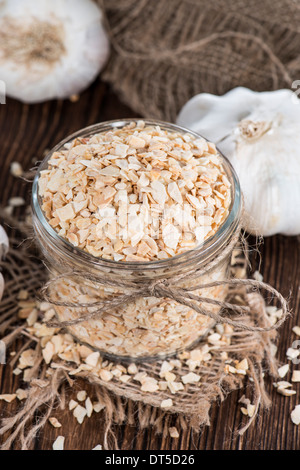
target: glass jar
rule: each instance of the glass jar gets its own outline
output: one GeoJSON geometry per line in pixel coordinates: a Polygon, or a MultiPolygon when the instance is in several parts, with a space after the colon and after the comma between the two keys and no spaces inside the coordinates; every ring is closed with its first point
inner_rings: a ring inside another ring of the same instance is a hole
{"type": "MultiPolygon", "coordinates": [[[[189,287],[228,279],[230,254],[220,260],[217,265],[203,273],[203,269],[222,252],[236,234],[238,229],[241,210],[241,200],[240,187],[236,174],[228,160],[220,154],[224,169],[231,184],[231,202],[228,216],[215,234],[195,248],[168,259],[145,262],[132,262],[114,261],[95,257],[84,251],[75,247],[59,235],[49,224],[41,208],[41,202],[38,192],[38,181],[41,171],[47,168],[49,159],[54,152],[61,150],[64,145],[77,137],[86,137],[123,126],[135,120],[129,119],[97,124],[81,130],[66,138],[50,151],[39,167],[33,183],[32,199],[33,221],[36,238],[50,267],[51,276],[61,276],[55,287],[55,295],[61,302],[86,303],[111,298],[125,291],[109,285],[110,279],[114,284],[126,279],[138,286],[163,279],[172,279],[176,275],[200,270],[202,274],[200,279],[196,276],[180,283],[181,287],[189,287]],[[85,272],[88,277],[106,276],[108,286],[98,286],[92,281],[84,277],[85,272]],[[70,271],[83,273],[80,279],[62,276],[70,271]]],[[[212,328],[214,321],[207,316],[198,313],[194,310],[171,299],[152,297],[139,297],[132,302],[107,312],[98,317],[69,326],[68,330],[77,340],[88,345],[109,357],[132,361],[166,357],[186,348],[194,347],[195,343],[212,328]]],[[[95,307],[75,307],[54,305],[59,321],[69,321],[94,311],[95,307]]],[[[201,296],[224,301],[228,290],[225,285],[201,289],[201,296]]],[[[158,121],[146,120],[146,125],[158,125],[164,130],[189,134],[199,137],[196,133],[175,125],[158,121]]],[[[209,305],[210,310],[216,314],[220,309],[218,305],[209,305]]],[[[196,290],[193,294],[200,293],[196,290]]]]}

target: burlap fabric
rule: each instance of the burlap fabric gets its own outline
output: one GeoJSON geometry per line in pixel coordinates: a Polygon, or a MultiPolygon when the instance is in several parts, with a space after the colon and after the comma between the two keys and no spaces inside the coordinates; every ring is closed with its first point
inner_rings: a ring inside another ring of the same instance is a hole
{"type": "Polygon", "coordinates": [[[98,0],[105,12],[106,22],[112,44],[112,54],[103,76],[130,107],[143,116],[173,121],[181,107],[195,94],[203,92],[222,94],[237,86],[244,86],[259,91],[281,88],[291,88],[293,81],[300,78],[300,4],[298,0],[212,0],[98,0]]]}
{"type": "MultiPolygon", "coordinates": [[[[45,364],[41,352],[41,338],[34,338],[26,333],[26,322],[18,317],[18,306],[17,295],[20,289],[27,289],[31,298],[35,297],[49,274],[35,249],[31,235],[31,228],[5,215],[5,222],[16,230],[11,231],[10,241],[11,247],[6,259],[1,264],[6,280],[5,295],[0,304],[0,334],[8,349],[13,345],[13,350],[17,352],[6,366],[14,368],[20,354],[27,348],[35,348],[37,361],[27,377],[29,394],[25,404],[21,405],[17,413],[3,420],[0,435],[6,435],[6,440],[2,444],[2,449],[9,449],[16,439],[22,449],[29,449],[38,431],[42,428],[59,404],[64,408],[66,401],[65,384],[69,390],[77,376],[84,378],[94,385],[94,395],[104,404],[105,432],[104,447],[117,449],[117,443],[113,430],[115,424],[128,423],[142,428],[151,425],[159,432],[166,434],[171,420],[175,420],[179,430],[189,425],[198,430],[201,426],[209,424],[209,411],[213,402],[222,401],[232,390],[243,387],[246,379],[242,376],[225,373],[225,362],[220,356],[224,350],[233,358],[239,360],[247,358],[250,366],[249,373],[253,387],[251,400],[255,403],[255,414],[238,432],[243,433],[255,417],[260,405],[269,406],[270,402],[264,389],[263,370],[276,376],[277,370],[276,360],[272,352],[272,342],[276,337],[275,331],[265,332],[236,330],[232,337],[231,344],[216,350],[211,361],[196,370],[201,377],[201,384],[191,384],[182,391],[172,394],[168,391],[162,391],[151,393],[142,391],[139,383],[132,381],[125,384],[119,381],[104,382],[98,377],[86,371],[75,376],[69,376],[69,372],[72,368],[71,364],[58,358],[53,361],[52,376],[46,373],[47,368],[51,366],[45,364]],[[173,407],[167,411],[160,409],[161,401],[169,398],[173,400],[173,407]],[[34,415],[39,409],[39,419],[35,422],[34,415]],[[19,337],[24,338],[23,342],[14,342],[19,337]],[[19,241],[25,237],[27,241],[21,245],[19,241]]],[[[256,292],[248,293],[245,286],[233,287],[230,294],[230,301],[239,305],[250,306],[250,313],[243,316],[232,313],[232,318],[250,326],[260,326],[265,328],[270,325],[263,298],[256,292]]],[[[139,364],[139,370],[159,380],[159,374],[162,360],[157,362],[139,364]]],[[[245,264],[245,257],[236,258],[237,264],[232,267],[233,274],[245,264]]],[[[184,375],[190,371],[185,364],[178,374],[184,375]]],[[[0,212],[2,222],[4,213],[0,212]]]]}

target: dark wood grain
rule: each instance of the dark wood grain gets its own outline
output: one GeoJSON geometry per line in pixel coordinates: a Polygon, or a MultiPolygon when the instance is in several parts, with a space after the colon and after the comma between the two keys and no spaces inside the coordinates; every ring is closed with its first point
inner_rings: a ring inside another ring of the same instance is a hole
{"type": "MultiPolygon", "coordinates": [[[[4,205],[11,196],[22,195],[30,199],[30,187],[26,183],[16,179],[10,175],[10,166],[12,161],[20,161],[26,170],[34,166],[37,161],[41,160],[44,150],[51,147],[67,135],[83,127],[101,121],[135,116],[134,112],[124,105],[119,100],[103,82],[97,81],[82,95],[76,104],[69,101],[52,101],[44,104],[26,105],[8,99],[6,104],[0,106],[0,203],[4,205]]],[[[300,429],[290,421],[290,411],[300,402],[299,387],[296,395],[290,398],[286,398],[277,394],[270,378],[266,378],[267,389],[272,399],[272,407],[267,411],[262,411],[256,423],[240,438],[237,433],[238,426],[243,422],[238,401],[244,391],[233,392],[222,404],[215,404],[211,411],[211,426],[203,429],[201,434],[187,430],[182,432],[179,439],[163,439],[155,434],[152,428],[138,432],[134,427],[124,425],[116,429],[120,449],[147,449],[151,450],[190,449],[244,449],[251,450],[300,449],[300,429]]],[[[299,308],[300,304],[299,280],[300,276],[300,243],[297,237],[277,236],[265,239],[264,244],[260,247],[262,263],[261,270],[265,280],[282,292],[286,296],[290,296],[290,304],[293,314],[281,330],[278,353],[280,359],[284,364],[286,350],[296,338],[291,330],[293,325],[300,324],[299,308]]],[[[103,416],[95,414],[80,426],[70,412],[57,408],[55,415],[63,425],[62,429],[54,429],[49,423],[36,439],[34,449],[51,449],[56,436],[63,434],[66,438],[65,449],[90,449],[103,442],[104,423],[103,416]]],[[[23,385],[17,377],[12,376],[10,366],[1,366],[0,371],[0,393],[9,393],[23,385]]],[[[0,412],[2,416],[12,413],[17,404],[0,402],[0,412]]],[[[76,390],[87,388],[92,395],[92,388],[81,382],[76,382],[76,390]]],[[[259,258],[252,255],[253,269],[258,266],[259,258]]],[[[69,391],[71,397],[75,397],[76,391],[69,391]]]]}

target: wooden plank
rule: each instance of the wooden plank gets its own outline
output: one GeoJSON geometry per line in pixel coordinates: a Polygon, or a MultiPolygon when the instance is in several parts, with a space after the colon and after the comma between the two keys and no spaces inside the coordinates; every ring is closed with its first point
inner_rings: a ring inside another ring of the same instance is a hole
{"type": "MultiPolygon", "coordinates": [[[[8,99],[7,104],[0,107],[0,127],[1,131],[0,152],[0,203],[5,204],[10,197],[23,195],[29,202],[30,194],[27,184],[11,176],[9,170],[12,161],[20,161],[26,171],[42,158],[45,148],[50,148],[67,135],[83,127],[101,121],[129,117],[135,117],[135,113],[120,102],[104,83],[96,81],[90,89],[83,93],[78,102],[56,101],[28,106],[8,99]]],[[[251,450],[300,449],[299,429],[290,421],[290,412],[299,401],[299,388],[296,396],[288,398],[278,395],[272,385],[272,379],[266,378],[267,388],[272,400],[272,408],[267,411],[262,411],[258,420],[241,438],[236,434],[242,418],[238,401],[244,391],[233,392],[222,404],[216,404],[211,411],[211,426],[198,434],[190,430],[182,431],[179,439],[161,438],[151,429],[138,431],[127,424],[116,429],[120,449],[147,449],[151,450],[190,449],[244,449],[251,450]]],[[[290,305],[293,313],[281,330],[278,353],[281,361],[285,363],[285,352],[295,338],[291,331],[292,326],[300,323],[299,309],[300,303],[299,281],[300,277],[300,243],[297,237],[276,236],[266,239],[260,250],[263,258],[261,270],[265,280],[282,292],[286,296],[291,295],[290,305]]],[[[92,449],[96,444],[102,444],[105,426],[102,413],[96,414],[79,426],[69,411],[57,409],[55,415],[64,426],[60,429],[54,429],[49,423],[36,439],[34,449],[51,449],[53,442],[58,435],[63,434],[66,438],[65,449],[92,449]]],[[[23,385],[17,377],[12,377],[10,368],[3,365],[0,369],[0,385],[1,393],[10,393],[23,385]]],[[[0,416],[6,415],[15,409],[16,403],[10,405],[0,401],[0,416]]],[[[76,385],[76,391],[85,388],[92,394],[92,387],[79,381],[76,385]]],[[[259,263],[259,258],[252,253],[253,270],[259,263]]],[[[75,397],[76,392],[72,391],[70,396],[75,397]]]]}

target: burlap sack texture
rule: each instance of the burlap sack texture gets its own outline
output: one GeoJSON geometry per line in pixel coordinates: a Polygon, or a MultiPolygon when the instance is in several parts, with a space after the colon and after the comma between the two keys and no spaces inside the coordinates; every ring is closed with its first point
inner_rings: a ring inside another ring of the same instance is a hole
{"type": "Polygon", "coordinates": [[[105,12],[106,22],[112,44],[112,52],[111,57],[102,77],[111,84],[113,88],[130,107],[143,116],[163,119],[167,121],[175,121],[178,111],[192,96],[202,92],[222,94],[237,86],[243,86],[259,91],[283,88],[291,88],[294,80],[300,79],[300,4],[298,0],[139,0],[98,0],[105,12]]]}

